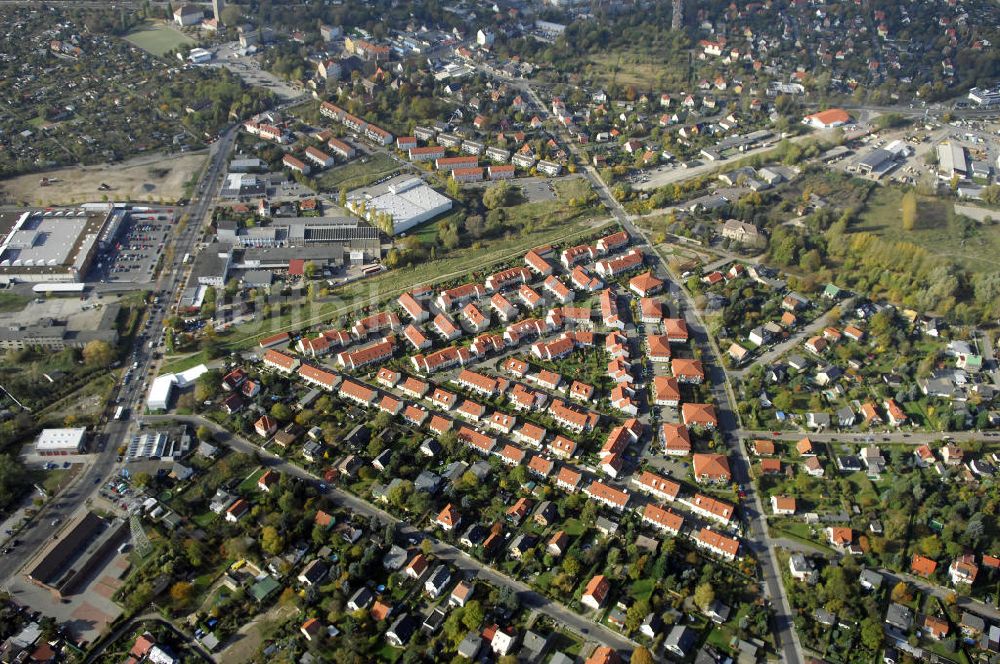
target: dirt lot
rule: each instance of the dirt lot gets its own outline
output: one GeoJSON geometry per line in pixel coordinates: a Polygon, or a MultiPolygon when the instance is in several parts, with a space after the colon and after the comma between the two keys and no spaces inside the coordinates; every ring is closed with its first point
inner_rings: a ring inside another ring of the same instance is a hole
{"type": "Polygon", "coordinates": [[[25,175],[0,181],[0,199],[31,205],[56,205],[100,201],[105,194],[109,200],[124,201],[172,202],[183,196],[184,185],[202,166],[208,154],[203,151],[198,153],[166,156],[155,154],[146,155],[114,165],[100,165],[60,169],[44,173],[25,175]],[[39,184],[42,177],[48,177],[51,183],[43,188],[39,184]],[[111,189],[98,190],[102,183],[107,184],[111,189]]]}

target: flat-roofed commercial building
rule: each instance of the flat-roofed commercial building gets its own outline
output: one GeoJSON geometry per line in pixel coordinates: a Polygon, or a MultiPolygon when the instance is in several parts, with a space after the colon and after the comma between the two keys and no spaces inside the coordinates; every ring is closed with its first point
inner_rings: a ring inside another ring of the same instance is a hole
{"type": "Polygon", "coordinates": [[[217,288],[224,288],[232,262],[232,245],[215,242],[203,248],[194,261],[191,271],[191,278],[200,284],[217,288]]]}
{"type": "Polygon", "coordinates": [[[0,283],[33,282],[82,281],[90,267],[97,252],[102,231],[111,219],[111,209],[62,208],[55,209],[19,211],[0,213],[0,283]]]}
{"type": "Polygon", "coordinates": [[[263,176],[254,175],[244,171],[231,171],[227,175],[220,191],[220,197],[228,199],[237,199],[248,200],[266,195],[267,181],[263,176]]]}
{"type": "Polygon", "coordinates": [[[401,175],[372,187],[356,190],[348,194],[348,208],[357,213],[361,210],[363,201],[364,216],[371,222],[379,213],[387,213],[393,219],[393,230],[396,235],[452,209],[452,201],[429,186],[420,178],[408,175],[401,175]]]}
{"type": "MultiPolygon", "coordinates": [[[[338,245],[346,251],[363,252],[366,257],[375,258],[380,254],[380,239],[378,229],[356,218],[350,217],[295,217],[275,219],[267,225],[250,228],[238,228],[234,223],[218,224],[216,236],[219,243],[243,247],[267,248],[276,247],[316,247],[338,245]]],[[[334,262],[337,257],[331,256],[328,261],[334,262]]]]}
{"type": "Polygon", "coordinates": [[[896,166],[895,155],[889,151],[881,148],[877,148],[860,159],[857,165],[858,171],[875,179],[879,179],[890,171],[896,166]]]}
{"type": "Polygon", "coordinates": [[[121,305],[113,304],[104,307],[96,323],[89,319],[89,324],[81,323],[76,316],[63,321],[47,318],[30,325],[13,325],[6,327],[0,327],[0,350],[19,350],[30,347],[39,347],[49,351],[59,351],[69,348],[82,348],[91,341],[100,340],[113,345],[118,342],[117,319],[121,305]]]}
{"type": "Polygon", "coordinates": [[[43,429],[36,441],[36,453],[42,456],[48,456],[78,454],[85,450],[85,442],[86,428],[80,427],[78,428],[67,428],[43,429]]]}
{"type": "Polygon", "coordinates": [[[162,374],[151,382],[146,404],[147,408],[152,411],[167,410],[174,387],[183,389],[193,384],[202,375],[208,371],[207,365],[201,364],[175,374],[162,374]]]}
{"type": "Polygon", "coordinates": [[[128,535],[128,521],[121,519],[110,521],[90,512],[86,512],[71,524],[28,572],[28,579],[39,586],[47,588],[57,597],[61,598],[75,593],[85,581],[93,576],[96,567],[101,564],[128,535]]]}

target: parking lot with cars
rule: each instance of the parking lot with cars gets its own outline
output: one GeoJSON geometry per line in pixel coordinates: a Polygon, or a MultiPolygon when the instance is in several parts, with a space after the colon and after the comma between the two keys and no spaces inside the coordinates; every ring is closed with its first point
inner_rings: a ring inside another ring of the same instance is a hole
{"type": "Polygon", "coordinates": [[[95,273],[90,279],[109,283],[116,282],[142,283],[152,281],[158,260],[162,254],[167,240],[172,230],[174,221],[174,208],[150,208],[133,212],[125,222],[116,239],[113,247],[102,254],[95,267],[95,273]]]}

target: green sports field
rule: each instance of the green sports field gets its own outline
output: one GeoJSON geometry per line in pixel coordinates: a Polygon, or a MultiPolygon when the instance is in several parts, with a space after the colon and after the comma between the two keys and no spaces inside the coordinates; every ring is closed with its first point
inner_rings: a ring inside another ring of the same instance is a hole
{"type": "Polygon", "coordinates": [[[140,48],[156,56],[160,56],[180,46],[187,46],[195,44],[194,40],[176,29],[164,23],[149,23],[125,36],[126,40],[140,48]]]}

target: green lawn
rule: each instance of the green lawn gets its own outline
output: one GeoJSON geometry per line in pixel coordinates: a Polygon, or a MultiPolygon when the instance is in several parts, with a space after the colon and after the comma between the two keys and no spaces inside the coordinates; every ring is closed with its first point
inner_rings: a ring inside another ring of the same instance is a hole
{"type": "MultiPolygon", "coordinates": [[[[598,207],[583,205],[570,205],[571,201],[582,203],[591,190],[588,182],[582,176],[557,180],[553,185],[557,196],[555,200],[531,203],[525,202],[503,208],[507,218],[520,225],[527,224],[529,228],[538,228],[548,226],[555,226],[596,216],[602,210],[598,207]]],[[[410,233],[425,243],[436,244],[438,227],[443,223],[463,218],[466,213],[459,206],[449,214],[422,225],[410,233]]],[[[517,190],[516,185],[511,188],[517,190]]]]}
{"type": "Polygon", "coordinates": [[[201,528],[208,528],[215,522],[218,517],[219,516],[210,511],[206,511],[193,516],[192,521],[201,528]]]}
{"type": "Polygon", "coordinates": [[[41,485],[49,496],[55,495],[62,487],[66,485],[71,478],[77,474],[78,470],[78,466],[72,466],[68,469],[59,468],[49,471],[45,471],[44,480],[41,485]]]}
{"type": "Polygon", "coordinates": [[[656,580],[651,578],[647,578],[636,581],[632,584],[630,590],[631,596],[637,601],[648,600],[651,596],[655,587],[656,580]]]}
{"type": "Polygon", "coordinates": [[[389,662],[390,664],[398,660],[403,655],[403,650],[392,646],[387,643],[376,653],[380,661],[389,662]]]}
{"type": "Polygon", "coordinates": [[[317,179],[319,191],[338,193],[341,188],[345,187],[349,190],[366,186],[399,168],[400,164],[384,153],[377,153],[373,155],[361,157],[345,165],[336,167],[322,173],[317,179]]]}
{"type": "Polygon", "coordinates": [[[571,518],[566,520],[563,525],[563,529],[569,537],[578,537],[586,533],[587,528],[579,519],[571,518]]]}
{"type": "Polygon", "coordinates": [[[779,524],[771,523],[771,532],[773,537],[782,538],[799,541],[815,548],[820,551],[827,551],[832,552],[831,548],[819,542],[812,534],[810,525],[804,523],[791,521],[786,521],[779,524]]]}
{"type": "Polygon", "coordinates": [[[164,23],[148,23],[126,35],[125,39],[140,48],[156,56],[161,56],[174,49],[183,46],[190,46],[195,44],[194,40],[181,32],[164,23]]]}
{"type": "Polygon", "coordinates": [[[731,651],[730,644],[732,637],[731,633],[722,626],[713,626],[706,640],[706,644],[713,646],[722,651],[727,653],[731,651]]]}
{"type": "Polygon", "coordinates": [[[562,631],[558,630],[551,633],[552,643],[551,651],[556,652],[562,652],[568,656],[573,657],[579,654],[585,642],[575,633],[568,631],[562,631]]]}
{"type": "Polygon", "coordinates": [[[260,477],[264,474],[265,470],[260,468],[245,479],[238,485],[238,492],[243,495],[258,491],[257,490],[257,483],[260,477]]]}
{"type": "Polygon", "coordinates": [[[847,477],[848,481],[855,487],[855,491],[854,495],[856,499],[861,499],[866,495],[870,498],[877,500],[878,496],[874,486],[872,482],[863,471],[859,471],[851,474],[847,477]]]}
{"type": "Polygon", "coordinates": [[[160,374],[181,372],[198,365],[209,361],[209,357],[205,351],[199,351],[192,354],[185,353],[175,359],[172,359],[160,367],[160,374]]]}
{"type": "Polygon", "coordinates": [[[594,193],[589,183],[583,176],[559,179],[552,184],[557,196],[555,200],[527,203],[505,208],[508,218],[521,224],[536,225],[553,225],[568,221],[594,217],[603,212],[603,208],[587,205],[586,198],[594,193]]]}
{"type": "Polygon", "coordinates": [[[871,232],[887,240],[909,242],[922,248],[932,255],[940,258],[942,262],[954,264],[971,271],[990,273],[1000,271],[996,258],[1000,253],[1000,226],[982,224],[951,214],[952,202],[930,197],[920,197],[917,206],[918,215],[916,228],[911,231],[903,231],[901,225],[901,201],[903,193],[898,187],[878,187],[871,196],[858,224],[851,230],[871,232]]]}

